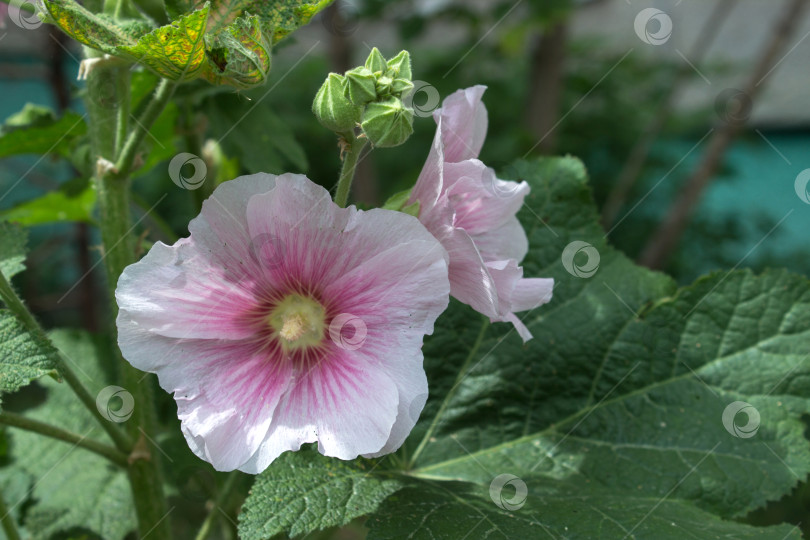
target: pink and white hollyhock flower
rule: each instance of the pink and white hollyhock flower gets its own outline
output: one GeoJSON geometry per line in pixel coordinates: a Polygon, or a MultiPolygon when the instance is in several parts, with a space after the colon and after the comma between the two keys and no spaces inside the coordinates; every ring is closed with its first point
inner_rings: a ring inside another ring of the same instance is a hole
{"type": "Polygon", "coordinates": [[[449,269],[452,295],[495,321],[512,322],[524,341],[531,339],[531,333],[514,313],[532,309],[549,301],[552,295],[553,279],[523,278],[523,269],[518,265],[528,251],[527,237],[516,215],[530,189],[527,183],[499,180],[493,171],[477,159],[486,135],[488,121],[486,109],[480,99],[486,87],[477,86],[456,92],[444,100],[442,107],[432,114],[438,126],[431,150],[409,199],[409,203],[420,202],[419,219],[445,247],[450,256],[449,269]]]}
{"type": "Polygon", "coordinates": [[[435,320],[449,302],[447,253],[417,219],[398,212],[337,207],[326,191],[303,176],[258,174],[236,178],[219,186],[189,226],[190,235],[171,246],[158,242],[141,261],[125,269],[117,285],[119,344],[126,359],[136,368],[157,374],[162,388],[174,394],[185,437],[192,450],[219,470],[262,471],[283,452],[298,450],[303,443],[317,442],[320,453],[343,459],[377,456],[395,451],[411,431],[426,401],[428,390],[421,349],[424,335],[432,333],[435,320]]]}

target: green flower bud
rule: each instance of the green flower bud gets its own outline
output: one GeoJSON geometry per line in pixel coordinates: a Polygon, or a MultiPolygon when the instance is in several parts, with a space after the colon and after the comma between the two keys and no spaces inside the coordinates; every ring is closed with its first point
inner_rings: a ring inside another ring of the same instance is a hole
{"type": "Polygon", "coordinates": [[[376,79],[373,73],[367,67],[358,67],[346,72],[345,76],[346,80],[345,84],[344,95],[355,105],[362,106],[377,99],[376,84],[376,79]]]}
{"type": "Polygon", "coordinates": [[[371,52],[365,63],[365,67],[376,75],[379,71],[380,75],[388,69],[386,61],[380,51],[375,47],[374,47],[371,52]]]}
{"type": "Polygon", "coordinates": [[[414,85],[410,80],[399,78],[393,80],[390,86],[390,91],[394,96],[399,97],[406,95],[412,91],[414,87],[414,85]]]}
{"type": "Polygon", "coordinates": [[[412,134],[413,112],[411,108],[405,107],[399,99],[391,97],[383,101],[370,103],[367,107],[361,127],[364,134],[375,147],[392,147],[402,144],[412,134]]]}
{"type": "Polygon", "coordinates": [[[385,98],[391,95],[391,85],[394,80],[390,77],[384,75],[377,78],[375,88],[376,88],[377,96],[380,98],[385,98]]]}
{"type": "Polygon", "coordinates": [[[328,129],[339,133],[352,131],[362,118],[362,108],[354,105],[344,96],[345,78],[335,73],[330,73],[328,77],[317,93],[313,103],[312,109],[319,122],[328,129]]]}
{"type": "Polygon", "coordinates": [[[410,56],[407,50],[403,50],[387,62],[388,68],[386,75],[388,75],[392,78],[399,78],[409,80],[412,78],[410,56]]]}

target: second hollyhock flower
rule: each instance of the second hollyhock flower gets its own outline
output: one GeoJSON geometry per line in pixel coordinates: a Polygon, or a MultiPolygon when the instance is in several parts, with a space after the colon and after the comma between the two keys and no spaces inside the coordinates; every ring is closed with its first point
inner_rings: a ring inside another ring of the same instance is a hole
{"type": "Polygon", "coordinates": [[[419,218],[448,251],[451,291],[453,296],[495,321],[512,322],[525,342],[532,334],[514,313],[532,309],[549,301],[552,295],[553,279],[523,278],[523,270],[518,265],[528,251],[527,237],[516,216],[529,190],[528,183],[499,180],[493,171],[477,159],[486,135],[488,119],[486,110],[481,100],[485,87],[476,86],[453,93],[433,115],[438,125],[430,153],[408,202],[419,202],[419,218]]]}
{"type": "Polygon", "coordinates": [[[284,451],[299,449],[303,443],[317,442],[320,453],[344,459],[394,452],[411,432],[428,395],[421,348],[424,335],[432,333],[435,320],[448,304],[449,287],[446,251],[414,217],[387,210],[360,211],[335,205],[326,191],[302,176],[257,174],[226,182],[204,203],[201,214],[189,224],[190,237],[168,246],[158,242],[141,261],[125,269],[117,287],[119,343],[126,360],[141,370],[157,373],[161,386],[175,397],[184,435],[192,450],[220,470],[262,471],[284,451]]]}

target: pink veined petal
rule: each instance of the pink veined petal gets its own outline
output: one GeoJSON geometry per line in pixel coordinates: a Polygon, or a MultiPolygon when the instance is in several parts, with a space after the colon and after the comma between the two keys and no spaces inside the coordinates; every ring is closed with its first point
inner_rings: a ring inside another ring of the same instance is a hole
{"type": "MultiPolygon", "coordinates": [[[[396,420],[384,447],[374,452],[363,454],[368,457],[381,455],[392,452],[399,448],[417,421],[426,400],[428,391],[421,349],[424,334],[432,334],[434,320],[447,308],[449,288],[445,250],[415,219],[404,214],[380,210],[372,210],[361,214],[364,220],[357,219],[358,228],[362,226],[364,243],[371,253],[380,250],[377,254],[333,283],[325,292],[325,296],[332,298],[335,310],[350,314],[362,323],[364,334],[363,341],[357,352],[374,359],[375,364],[394,381],[399,391],[399,402],[396,420]],[[411,241],[393,245],[385,239],[394,231],[404,232],[411,241]]],[[[351,250],[351,241],[347,245],[351,250]]]]}
{"type": "Polygon", "coordinates": [[[498,260],[513,259],[519,262],[523,260],[528,251],[528,240],[524,228],[514,215],[499,227],[476,235],[471,235],[474,242],[484,260],[498,260]]]}
{"type": "Polygon", "coordinates": [[[141,261],[126,268],[119,279],[116,291],[116,300],[121,310],[125,311],[143,329],[168,337],[185,338],[240,339],[251,336],[252,330],[239,323],[239,317],[253,305],[253,297],[244,283],[232,280],[221,267],[211,261],[191,240],[183,239],[171,247],[158,242],[141,261]]]}
{"type": "Polygon", "coordinates": [[[131,364],[144,371],[157,373],[161,387],[175,397],[184,435],[194,453],[212,464],[218,470],[227,471],[237,469],[254,454],[264,440],[278,403],[292,382],[292,372],[286,363],[270,361],[266,350],[261,349],[254,343],[211,340],[180,340],[154,335],[144,330],[123,311],[119,315],[119,344],[124,355],[131,364]]]}
{"type": "Polygon", "coordinates": [[[402,355],[399,357],[395,356],[396,351],[392,351],[383,368],[395,383],[399,393],[397,416],[385,445],[379,451],[363,454],[366,458],[378,457],[395,451],[402,446],[418,420],[428,397],[428,381],[422,364],[423,360],[422,354],[409,356],[402,355]]]}
{"type": "Polygon", "coordinates": [[[441,134],[440,130],[441,118],[437,118],[439,126],[435,135],[426,161],[421,171],[416,183],[411,192],[408,204],[412,204],[418,201],[420,205],[419,215],[421,219],[431,213],[436,205],[441,193],[443,184],[443,175],[444,153],[442,146],[441,134]]]}
{"type": "Polygon", "coordinates": [[[200,215],[189,222],[189,230],[194,241],[203,250],[207,250],[211,259],[226,270],[231,279],[239,281],[252,279],[256,277],[255,267],[261,263],[257,258],[248,233],[246,210],[248,202],[255,194],[268,192],[275,187],[276,175],[259,173],[239,177],[221,184],[203,204],[200,215]]]}
{"type": "MultiPolygon", "coordinates": [[[[368,260],[402,243],[404,238],[421,241],[435,251],[429,260],[440,259],[445,265],[443,249],[415,218],[398,212],[377,209],[367,212],[358,211],[353,207],[342,209],[333,204],[327,190],[308,181],[302,184],[300,179],[279,177],[277,187],[272,193],[257,195],[250,202],[247,210],[251,233],[255,238],[264,236],[276,238],[283,256],[275,271],[276,276],[293,276],[303,282],[320,283],[321,287],[336,292],[327,294],[333,296],[339,292],[330,284],[356,269],[363,273],[368,260]]],[[[409,248],[411,253],[419,253],[427,247],[414,245],[409,248]]],[[[413,262],[410,254],[407,259],[413,262]]]]}
{"type": "Polygon", "coordinates": [[[414,218],[399,212],[376,209],[366,212],[358,212],[351,221],[349,233],[345,236],[343,246],[345,250],[363,252],[363,263],[352,268],[347,267],[344,273],[324,290],[324,296],[329,297],[335,312],[348,312],[362,318],[366,325],[377,325],[382,333],[369,335],[369,346],[379,342],[387,346],[420,347],[424,334],[432,334],[434,321],[448,305],[449,282],[447,275],[447,253],[440,243],[414,218]],[[398,235],[405,237],[408,241],[394,242],[398,235]]]}
{"type": "Polygon", "coordinates": [[[485,263],[485,267],[495,283],[500,309],[497,317],[492,317],[492,320],[505,320],[504,317],[514,311],[511,307],[512,301],[512,296],[517,282],[522,278],[523,272],[522,268],[518,266],[515,260],[509,259],[498,261],[489,261],[485,263]]]}
{"type": "Polygon", "coordinates": [[[271,192],[254,196],[248,204],[247,213],[250,235],[266,249],[277,254],[275,262],[267,264],[262,270],[271,282],[283,285],[283,281],[292,279],[302,283],[316,283],[326,285],[347,270],[362,263],[364,252],[360,250],[349,250],[341,248],[345,235],[344,231],[356,209],[339,209],[332,201],[328,191],[301,176],[285,175],[278,178],[276,189],[271,192]]]}
{"type": "Polygon", "coordinates": [[[255,474],[263,470],[284,451],[297,450],[305,443],[318,442],[319,453],[346,460],[381,449],[388,439],[397,414],[399,397],[396,385],[381,369],[364,361],[362,356],[337,349],[327,362],[321,362],[299,377],[280,403],[266,437],[256,453],[239,468],[244,472],[255,474]]]}
{"type": "Polygon", "coordinates": [[[434,111],[434,117],[437,121],[443,142],[444,152],[444,161],[449,162],[458,162],[472,158],[477,158],[483,145],[486,134],[488,123],[487,111],[480,99],[487,87],[479,85],[470,88],[459,90],[449,96],[443,101],[441,109],[434,111]]]}
{"type": "Polygon", "coordinates": [[[525,343],[533,338],[532,334],[522,321],[513,313],[507,314],[503,320],[503,322],[511,322],[516,330],[523,341],[525,343]]]}
{"type": "Polygon", "coordinates": [[[472,307],[477,311],[491,318],[499,318],[500,312],[497,285],[487,269],[472,239],[465,231],[448,227],[444,232],[440,234],[439,239],[449,254],[449,273],[451,289],[451,295],[472,307]]]}
{"type": "Polygon", "coordinates": [[[445,194],[455,212],[454,226],[462,228],[471,235],[476,235],[498,228],[516,215],[529,191],[529,186],[525,182],[517,183],[497,179],[493,170],[487,167],[480,161],[471,159],[458,163],[446,163],[444,168],[445,194]]]}
{"type": "Polygon", "coordinates": [[[496,317],[490,317],[493,322],[497,321],[512,322],[525,342],[532,337],[529,331],[512,312],[517,312],[532,309],[550,301],[553,289],[553,279],[537,278],[523,279],[523,269],[518,266],[514,260],[508,260],[486,262],[486,266],[490,274],[495,281],[500,302],[501,313],[496,317]]]}
{"type": "Polygon", "coordinates": [[[517,312],[533,309],[550,301],[553,294],[554,282],[553,278],[523,278],[518,280],[512,293],[511,302],[512,311],[517,312]]]}
{"type": "Polygon", "coordinates": [[[444,100],[442,108],[435,110],[433,116],[438,126],[426,162],[409,197],[409,204],[420,201],[420,216],[431,212],[444,188],[443,171],[445,163],[462,161],[471,158],[477,158],[485,138],[488,121],[486,109],[481,101],[481,97],[487,88],[483,86],[476,86],[455,92],[444,100]]]}

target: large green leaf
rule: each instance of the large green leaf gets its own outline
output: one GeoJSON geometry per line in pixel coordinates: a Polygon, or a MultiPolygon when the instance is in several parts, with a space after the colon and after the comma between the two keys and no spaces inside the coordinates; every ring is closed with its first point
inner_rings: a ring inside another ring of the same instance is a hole
{"type": "MultiPolygon", "coordinates": [[[[51,354],[52,349],[46,342],[29,332],[10,310],[0,307],[0,394],[13,392],[46,374],[55,375],[55,367],[51,354]]],[[[7,281],[23,270],[26,252],[27,232],[15,224],[0,222],[0,272],[7,281]]]]}
{"type": "Polygon", "coordinates": [[[62,155],[67,155],[75,140],[86,133],[87,124],[83,121],[84,117],[72,112],[66,112],[59,118],[48,108],[28,103],[21,111],[6,119],[5,123],[0,128],[0,158],[14,155],[27,154],[36,154],[43,155],[51,153],[62,155]]]}
{"type": "Polygon", "coordinates": [[[167,2],[167,9],[172,20],[170,24],[158,27],[144,19],[115,21],[102,14],[93,14],[73,0],[45,0],[44,4],[52,21],[79,42],[112,55],[143,64],[162,77],[178,81],[202,78],[216,84],[228,84],[243,88],[259,85],[265,81],[270,70],[272,46],[328,5],[332,0],[309,2],[298,0],[281,0],[271,1],[245,0],[227,1],[223,0],[203,1],[176,0],[167,2]]]}
{"type": "MultiPolygon", "coordinates": [[[[136,528],[129,485],[125,472],[97,455],[70,444],[58,442],[27,431],[15,430],[11,432],[13,465],[37,479],[30,496],[35,502],[26,512],[24,524],[35,538],[49,538],[74,528],[92,532],[103,538],[113,540],[121,539],[136,528]]],[[[41,382],[48,392],[48,397],[40,406],[25,412],[26,416],[63,428],[83,436],[112,443],[105,433],[67,385],[44,378],[41,382]]],[[[101,366],[104,359],[112,358],[112,352],[107,342],[78,331],[56,331],[50,336],[58,348],[62,351],[85,386],[95,395],[108,384],[109,376],[101,366]]]]}
{"type": "Polygon", "coordinates": [[[31,335],[9,310],[0,308],[0,393],[6,393],[15,391],[44,375],[56,375],[55,366],[51,357],[48,353],[47,345],[31,335]]]}
{"type": "MultiPolygon", "coordinates": [[[[661,498],[654,499],[593,484],[581,478],[561,482],[545,479],[530,488],[523,507],[517,510],[501,510],[492,499],[487,486],[456,482],[414,484],[386,500],[366,524],[372,529],[367,538],[376,540],[483,538],[497,540],[560,538],[575,540],[607,539],[612,540],[625,539],[681,540],[685,538],[706,540],[734,539],[783,540],[801,538],[797,528],[790,526],[759,528],[721,519],[688,503],[661,498]]],[[[513,491],[504,496],[513,499],[513,491]]]]}
{"type": "Polygon", "coordinates": [[[261,540],[285,531],[294,536],[306,533],[315,529],[344,524],[357,517],[362,516],[374,510],[379,502],[401,487],[402,483],[395,479],[371,474],[376,466],[372,460],[359,460],[355,462],[344,462],[323,457],[312,448],[295,453],[287,453],[279,458],[276,468],[278,474],[258,476],[240,516],[240,537],[244,540],[261,540]]]}
{"type": "MultiPolygon", "coordinates": [[[[730,520],[785,495],[810,472],[810,449],[800,417],[810,411],[810,284],[805,278],[776,270],[757,277],[747,272],[717,273],[677,292],[671,279],[639,267],[605,244],[581,164],[572,157],[520,163],[514,171],[533,186],[520,215],[532,246],[524,265],[527,276],[555,277],[556,286],[551,304],[522,315],[535,338],[525,345],[507,324],[489,324],[455,301],[441,319],[424,349],[431,396],[419,423],[403,449],[368,475],[383,479],[395,474],[403,488],[386,499],[370,490],[365,493],[382,504],[369,518],[369,539],[408,538],[685,538],[801,538],[790,524],[762,529],[730,520]],[[757,411],[761,418],[758,431],[744,425],[757,411]]],[[[261,475],[265,486],[290,471],[281,460],[261,475]]],[[[310,531],[333,523],[311,520],[307,529],[298,521],[296,532],[310,531]]],[[[242,534],[256,534],[255,517],[242,522],[242,534]]],[[[301,494],[278,493],[281,502],[301,494]]]]}

